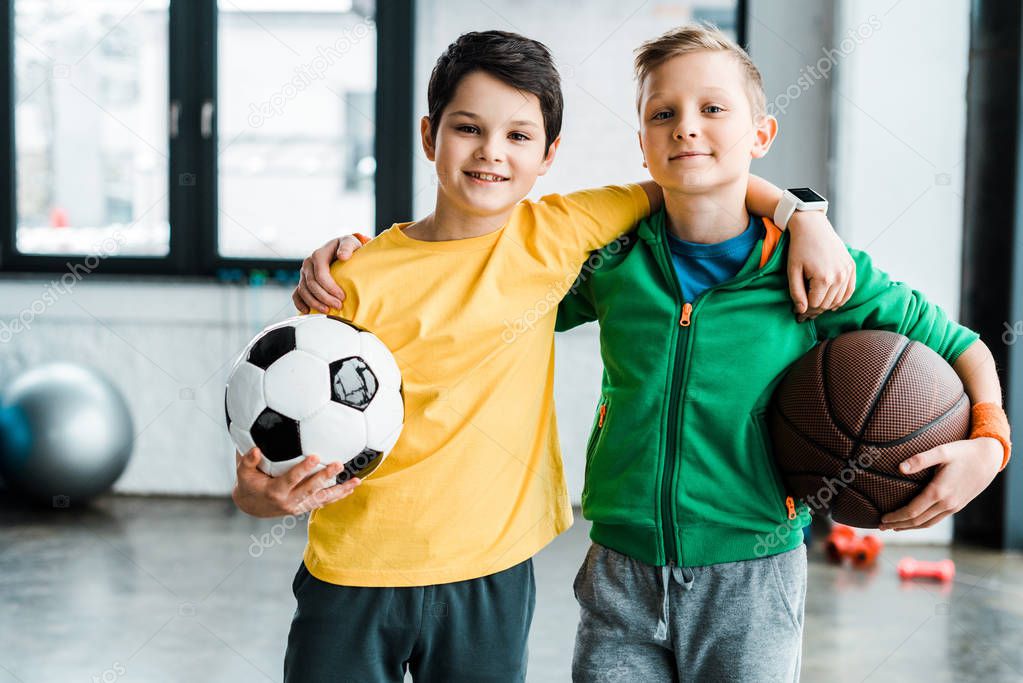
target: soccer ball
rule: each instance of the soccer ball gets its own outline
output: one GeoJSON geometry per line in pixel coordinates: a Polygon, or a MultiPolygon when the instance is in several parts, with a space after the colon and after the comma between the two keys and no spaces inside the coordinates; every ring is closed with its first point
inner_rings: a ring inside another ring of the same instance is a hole
{"type": "Polygon", "coordinates": [[[258,468],[271,476],[280,476],[310,454],[318,455],[322,468],[333,461],[346,463],[337,477],[337,483],[370,475],[382,462],[401,434],[404,414],[401,374],[392,354],[376,336],[341,318],[320,314],[294,317],[266,328],[253,339],[238,358],[230,374],[225,393],[225,407],[228,430],[239,451],[244,454],[258,445],[263,456],[258,468]]]}

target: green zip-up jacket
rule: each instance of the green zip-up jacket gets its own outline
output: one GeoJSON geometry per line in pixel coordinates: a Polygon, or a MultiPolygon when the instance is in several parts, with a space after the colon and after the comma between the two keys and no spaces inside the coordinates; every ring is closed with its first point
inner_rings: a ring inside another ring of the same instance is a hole
{"type": "Polygon", "coordinates": [[[698,566],[750,559],[794,549],[802,542],[801,528],[810,521],[805,505],[790,516],[782,480],[774,465],[765,416],[772,393],[787,368],[820,341],[856,329],[888,329],[928,345],[951,364],[979,335],[953,322],[923,295],[874,267],[867,253],[849,249],[856,265],[857,290],[841,309],[800,324],[792,312],[786,270],[787,236],[765,220],[767,236],[756,244],[737,276],[711,288],[691,302],[683,302],[665,236],[664,210],[640,222],[635,230],[593,254],[559,308],[557,329],[564,330],[592,320],[599,321],[603,372],[601,396],[587,448],[582,513],[592,523],[591,540],[650,565],[698,566]]]}

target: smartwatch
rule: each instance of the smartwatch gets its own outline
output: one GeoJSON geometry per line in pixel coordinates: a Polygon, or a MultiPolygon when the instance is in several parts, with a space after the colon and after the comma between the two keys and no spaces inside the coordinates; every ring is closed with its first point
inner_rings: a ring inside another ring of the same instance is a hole
{"type": "Polygon", "coordinates": [[[785,231],[788,222],[795,211],[821,211],[826,214],[828,206],[827,200],[811,188],[807,187],[793,188],[784,190],[783,195],[776,208],[773,219],[776,226],[785,231]]]}

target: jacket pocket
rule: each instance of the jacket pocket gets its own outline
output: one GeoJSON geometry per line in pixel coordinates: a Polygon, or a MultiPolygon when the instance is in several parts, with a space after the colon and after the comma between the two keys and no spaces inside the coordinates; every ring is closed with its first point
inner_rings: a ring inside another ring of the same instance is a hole
{"type": "Polygon", "coordinates": [[[772,503],[772,509],[778,509],[788,518],[793,517],[794,503],[789,498],[785,485],[773,456],[773,449],[766,423],[766,411],[757,411],[751,415],[758,441],[760,459],[763,469],[769,478],[765,480],[773,483],[775,489],[771,499],[776,502],[776,506],[772,503]]]}
{"type": "Polygon", "coordinates": [[[587,498],[588,481],[592,458],[598,444],[604,431],[607,419],[609,400],[606,395],[602,395],[594,419],[590,436],[588,440],[585,454],[584,467],[584,486],[583,497],[587,498]]]}
{"type": "Polygon", "coordinates": [[[609,398],[603,394],[598,406],[590,436],[587,444],[586,453],[587,463],[594,452],[607,423],[609,411],[609,398]]]}

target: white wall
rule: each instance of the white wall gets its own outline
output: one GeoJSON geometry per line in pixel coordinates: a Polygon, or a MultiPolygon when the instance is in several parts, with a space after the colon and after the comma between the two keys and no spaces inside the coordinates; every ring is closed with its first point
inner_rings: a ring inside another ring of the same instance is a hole
{"type": "Polygon", "coordinates": [[[779,131],[768,155],[752,163],[752,172],[767,178],[780,187],[812,186],[826,196],[831,196],[828,161],[830,155],[832,128],[830,108],[834,68],[840,68],[840,59],[827,59],[827,51],[833,43],[834,2],[819,0],[753,0],[748,7],[748,50],[761,72],[770,113],[778,119],[779,131]],[[817,62],[823,58],[829,62],[817,70],[817,62]]]}
{"type": "Polygon", "coordinates": [[[89,365],[106,374],[126,397],[133,415],[136,440],[131,462],[114,489],[121,492],[184,494],[226,494],[234,482],[233,451],[224,426],[223,389],[230,364],[251,337],[269,322],[291,315],[290,291],[275,285],[258,288],[201,284],[144,282],[87,276],[64,294],[47,279],[5,280],[0,289],[0,387],[21,369],[54,360],[69,360],[89,365]],[[13,332],[16,319],[25,331],[13,332]]]}
{"type": "Polygon", "coordinates": [[[838,36],[870,23],[872,15],[881,26],[845,60],[836,83],[833,114],[837,133],[833,163],[836,203],[834,219],[848,243],[870,252],[878,266],[921,290],[955,317],[958,313],[960,290],[967,77],[969,40],[969,0],[933,3],[922,0],[883,3],[849,0],[840,4],[838,36]]]}

